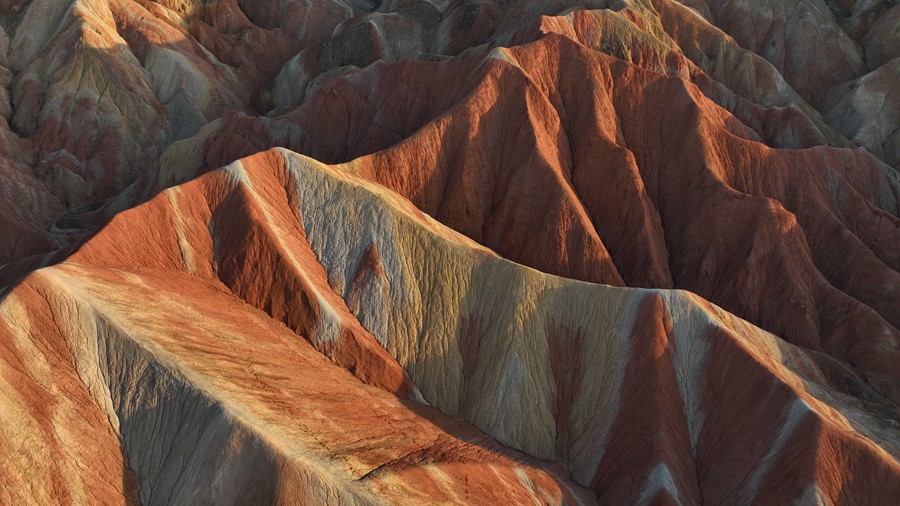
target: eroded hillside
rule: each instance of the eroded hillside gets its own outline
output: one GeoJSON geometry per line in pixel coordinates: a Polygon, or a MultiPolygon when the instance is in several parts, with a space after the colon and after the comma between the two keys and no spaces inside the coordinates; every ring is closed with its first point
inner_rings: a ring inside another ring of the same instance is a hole
{"type": "Polygon", "coordinates": [[[624,1],[280,1],[0,0],[0,114],[0,409],[12,421],[0,429],[0,503],[456,503],[889,504],[900,495],[900,90],[900,6],[890,1],[784,2],[638,0],[624,1]]]}

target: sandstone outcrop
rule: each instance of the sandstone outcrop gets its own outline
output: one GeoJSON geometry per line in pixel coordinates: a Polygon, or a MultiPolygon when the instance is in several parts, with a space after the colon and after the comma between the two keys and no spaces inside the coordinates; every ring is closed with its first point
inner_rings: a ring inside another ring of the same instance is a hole
{"type": "Polygon", "coordinates": [[[528,44],[444,63],[409,61],[334,80],[312,99],[286,116],[262,119],[230,114],[214,132],[196,144],[207,152],[204,164],[211,168],[270,146],[285,145],[326,161],[352,160],[353,170],[410,198],[419,209],[510,259],[549,273],[605,284],[690,289],[735,314],[800,345],[824,351],[855,366],[886,396],[896,395],[894,372],[900,323],[897,245],[900,241],[897,215],[900,187],[896,173],[865,152],[821,146],[805,150],[772,149],[760,142],[759,135],[682,79],[660,75],[587,48],[573,39],[552,33],[528,44]],[[410,101],[409,88],[436,89],[439,82],[441,93],[426,101],[410,101]],[[391,91],[367,99],[369,89],[391,91]],[[401,129],[385,128],[390,124],[410,125],[401,129]],[[321,117],[347,119],[321,123],[321,117]],[[587,77],[594,87],[578,86],[587,77]]]}
{"type": "Polygon", "coordinates": [[[892,1],[594,0],[388,0],[202,0],[0,0],[0,414],[0,503],[131,504],[525,504],[892,504],[900,494],[900,204],[900,8],[892,1]]]}
{"type": "MultiPolygon", "coordinates": [[[[551,502],[590,500],[583,490],[563,479],[560,469],[515,455],[440,413],[361,384],[337,366],[344,365],[363,381],[387,388],[384,371],[401,364],[429,404],[472,423],[502,443],[542,458],[562,461],[576,482],[593,489],[605,503],[663,500],[733,502],[785,497],[865,502],[877,488],[898,482],[897,434],[869,408],[835,390],[833,364],[762,331],[689,293],[605,287],[557,278],[511,263],[424,215],[398,195],[334,167],[285,151],[272,151],[231,164],[125,212],[63,263],[36,272],[7,294],[1,308],[17,369],[33,379],[51,358],[70,375],[71,387],[111,435],[109,451],[83,458],[104,458],[135,473],[118,492],[126,497],[136,479],[142,502],[253,499],[264,500],[358,501],[377,496],[464,500],[451,491],[470,490],[480,501],[531,494],[551,502]],[[236,263],[255,279],[293,288],[316,309],[298,317],[297,334],[274,322],[291,303],[272,294],[259,301],[229,273],[236,263]],[[382,347],[353,347],[358,363],[347,365],[337,352],[361,324],[382,347]],[[271,468],[271,482],[251,479],[250,468],[271,468]],[[306,248],[279,244],[288,228],[306,248]],[[333,358],[331,364],[304,341],[304,337],[333,358]],[[113,443],[120,433],[125,453],[113,443]],[[867,471],[843,475],[844,467],[867,471]],[[498,474],[481,475],[482,465],[498,474]],[[28,346],[38,336],[47,343],[28,346]],[[215,474],[203,462],[216,462],[215,474]]],[[[24,394],[18,400],[40,441],[43,402],[24,394]]],[[[51,398],[61,395],[63,376],[54,376],[49,385],[13,384],[13,392],[43,387],[51,398]]],[[[87,480],[68,484],[74,493],[94,494],[87,480]]],[[[63,425],[75,441],[87,427],[63,425]]]]}

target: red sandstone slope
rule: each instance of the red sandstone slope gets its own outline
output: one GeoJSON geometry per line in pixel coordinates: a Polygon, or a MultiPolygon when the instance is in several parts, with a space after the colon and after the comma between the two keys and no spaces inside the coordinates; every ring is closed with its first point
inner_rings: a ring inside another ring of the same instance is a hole
{"type": "MultiPolygon", "coordinates": [[[[85,399],[76,405],[110,419],[110,437],[120,435],[144,503],[204,497],[223,502],[248,497],[279,502],[418,498],[491,503],[491,498],[533,494],[550,503],[590,500],[548,465],[530,459],[503,472],[509,452],[432,409],[401,402],[340,372],[342,365],[367,383],[398,390],[389,371],[406,369],[428,403],[467,420],[509,446],[564,463],[574,480],[591,488],[605,504],[656,500],[732,502],[820,498],[834,502],[876,500],[875,483],[900,483],[897,430],[862,403],[835,390],[836,383],[812,355],[683,292],[618,289],[555,278],[509,262],[426,217],[402,198],[345,172],[287,152],[270,151],[165,192],[144,205],[121,214],[63,264],[38,271],[6,295],[2,307],[8,344],[23,376],[3,376],[12,393],[41,387],[52,400],[67,388],[85,399]],[[68,387],[39,371],[49,357],[75,380],[68,387]],[[273,468],[272,483],[253,480],[253,465],[273,468]],[[64,353],[23,346],[37,336],[64,353]],[[214,481],[205,459],[213,459],[229,479],[214,481]],[[308,300],[309,311],[292,316],[285,313],[296,301],[308,300]],[[333,359],[330,365],[303,342],[304,338],[333,359]],[[358,487],[342,482],[347,475],[364,478],[358,487]],[[482,462],[499,474],[480,474],[482,462]],[[296,335],[272,320],[273,316],[297,331],[296,335]],[[435,425],[449,434],[432,436],[435,425]],[[172,451],[181,458],[159,460],[172,451]]],[[[14,395],[9,408],[23,408],[30,437],[52,443],[38,397],[14,395]]],[[[63,467],[42,471],[66,479],[62,488],[94,498],[100,477],[75,477],[63,467]]],[[[87,428],[60,418],[67,444],[80,448],[87,428]]],[[[81,460],[107,459],[122,467],[122,453],[114,447],[81,460]]],[[[12,473],[3,480],[18,485],[25,477],[12,473]]]]}
{"type": "Polygon", "coordinates": [[[311,1],[0,0],[0,343],[2,410],[16,421],[0,432],[0,454],[13,464],[0,472],[0,502],[425,502],[782,503],[889,503],[897,495],[900,385],[900,109],[896,36],[900,13],[889,1],[801,0],[785,3],[705,0],[311,1]],[[256,481],[258,464],[272,477],[256,481]],[[332,166],[283,151],[284,146],[332,166]]]}
{"type": "Polygon", "coordinates": [[[594,282],[689,289],[795,343],[822,351],[851,364],[885,396],[895,396],[900,316],[898,186],[890,171],[862,152],[824,147],[801,150],[772,149],[761,143],[755,133],[681,79],[663,76],[592,51],[568,38],[550,34],[533,43],[446,63],[407,62],[392,66],[377,66],[365,76],[336,80],[291,114],[270,121],[232,115],[202,145],[211,167],[271,145],[286,145],[325,160],[338,160],[392,145],[353,162],[353,170],[410,198],[423,211],[509,258],[544,271],[594,282]],[[410,89],[440,90],[427,100],[410,101],[410,89]],[[586,74],[593,87],[581,86],[586,74]],[[317,118],[336,118],[326,124],[317,118]]]}
{"type": "Polygon", "coordinates": [[[4,502],[133,503],[149,504],[211,502],[219,504],[274,503],[285,504],[402,502],[407,500],[463,502],[469,494],[485,505],[501,500],[571,503],[585,494],[566,480],[556,468],[501,447],[477,431],[430,408],[403,402],[383,391],[364,386],[326,360],[300,338],[229,294],[224,287],[172,272],[114,270],[67,264],[36,274],[4,299],[3,341],[14,346],[2,358],[15,373],[4,373],[5,411],[17,413],[15,425],[4,425],[2,444],[6,465],[1,472],[4,502]],[[171,294],[164,300],[155,297],[161,290],[171,294]],[[36,486],[41,479],[53,486],[36,486]]]}

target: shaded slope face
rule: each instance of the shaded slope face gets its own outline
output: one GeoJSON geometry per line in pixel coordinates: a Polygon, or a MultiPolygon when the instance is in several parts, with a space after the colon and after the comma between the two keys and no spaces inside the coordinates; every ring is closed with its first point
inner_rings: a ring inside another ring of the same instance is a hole
{"type": "MultiPolygon", "coordinates": [[[[89,454],[132,469],[141,502],[391,502],[416,501],[590,503],[596,498],[605,503],[790,501],[875,502],[900,481],[900,434],[883,415],[837,389],[831,372],[811,352],[794,347],[687,292],[615,288],[557,278],[508,261],[426,216],[399,195],[350,174],[345,166],[331,167],[286,151],[270,151],[232,164],[123,213],[64,263],[37,271],[9,293],[1,304],[8,342],[27,343],[39,335],[48,345],[14,349],[19,369],[34,371],[14,392],[34,382],[54,393],[64,377],[37,374],[53,346],[70,351],[60,359],[75,380],[72,388],[123,446],[89,454]],[[308,312],[292,316],[284,308],[306,300],[308,312]],[[429,402],[433,408],[392,396],[383,389],[429,402]],[[505,448],[463,421],[532,458],[505,448]],[[289,301],[258,293],[292,292],[289,301]],[[242,237],[241,262],[232,246],[242,237]],[[401,366],[399,387],[389,372],[401,366]],[[560,461],[557,468],[533,457],[560,461]],[[295,244],[283,243],[289,228],[295,244]]],[[[41,425],[43,400],[15,397],[39,442],[55,440],[41,425]]],[[[52,417],[75,445],[87,428],[69,420],[52,417]]],[[[47,471],[71,479],[63,487],[89,487],[58,468],[47,471]]]]}
{"type": "Polygon", "coordinates": [[[547,0],[481,1],[0,0],[0,408],[12,418],[0,431],[0,502],[430,503],[891,503],[898,477],[900,318],[900,6],[890,1],[547,0]]]}
{"type": "MultiPolygon", "coordinates": [[[[172,145],[198,134],[205,137],[228,112],[284,114],[311,100],[331,81],[363,78],[374,66],[409,59],[446,61],[461,53],[483,53],[493,47],[515,46],[546,32],[566,32],[590,48],[658,72],[691,80],[700,90],[775,147],[863,146],[876,158],[896,168],[900,157],[900,103],[892,93],[897,74],[896,36],[900,10],[886,2],[829,2],[806,0],[785,4],[659,0],[472,2],[410,0],[377,3],[328,0],[255,3],[232,0],[175,2],[144,0],[17,0],[4,3],[0,19],[0,117],[0,156],[4,161],[3,182],[39,199],[3,205],[2,223],[18,234],[0,243],[0,262],[5,264],[71,244],[105,219],[91,212],[137,179],[154,178],[177,165],[191,174],[202,162],[174,159],[194,149],[172,145]]],[[[373,125],[364,117],[335,119],[347,134],[322,147],[296,132],[276,143],[332,162],[344,161],[400,142],[463,97],[432,89],[411,102],[427,102],[429,110],[390,117],[373,125]]],[[[386,90],[369,90],[361,97],[344,96],[356,109],[359,98],[377,105],[400,86],[425,81],[408,77],[386,90]]],[[[273,142],[250,142],[241,134],[230,143],[253,149],[273,142]]],[[[209,170],[238,157],[233,150],[211,164],[209,170]]],[[[126,208],[143,199],[124,198],[126,208]]]]}
{"type": "Polygon", "coordinates": [[[572,504],[590,501],[590,495],[567,479],[564,469],[505,448],[465,423],[362,382],[315,350],[304,337],[367,382],[397,389],[384,370],[397,367],[381,347],[353,348],[354,364],[343,363],[341,352],[361,329],[333,292],[324,298],[316,293],[318,284],[328,288],[321,265],[303,262],[301,248],[283,249],[273,231],[282,226],[298,227],[286,201],[260,204],[257,196],[284,194],[287,175],[273,157],[259,161],[258,179],[226,171],[164,194],[147,205],[117,217],[105,230],[64,263],[33,274],[3,298],[4,369],[5,408],[18,413],[21,424],[4,425],[4,452],[12,452],[3,471],[4,500],[19,502],[72,497],[74,502],[206,503],[325,503],[474,502],[490,504],[503,500],[572,504]],[[291,292],[291,298],[310,297],[320,313],[289,321],[318,332],[308,335],[292,332],[273,318],[282,309],[266,304],[267,314],[241,299],[255,300],[246,287],[222,284],[236,275],[229,267],[235,255],[217,244],[232,244],[233,234],[245,234],[250,242],[242,251],[253,259],[241,265],[257,276],[256,289],[269,282],[282,291],[301,284],[308,292],[291,292]],[[22,462],[32,451],[13,442],[24,435],[55,458],[22,462]],[[53,480],[54,490],[28,486],[35,470],[53,480]],[[272,255],[284,263],[264,278],[259,269],[269,267],[272,255]],[[117,467],[125,485],[106,482],[117,467]],[[98,469],[96,474],[79,474],[72,466],[98,469]],[[98,430],[108,437],[92,443],[98,430]],[[249,223],[232,221],[244,214],[249,223]]]}
{"type": "MultiPolygon", "coordinates": [[[[793,150],[765,146],[758,132],[735,118],[702,91],[713,85],[699,77],[692,82],[654,72],[598,52],[585,45],[592,38],[590,14],[575,14],[525,29],[517,38],[537,41],[441,63],[412,61],[382,66],[335,81],[290,114],[269,120],[232,115],[198,145],[207,152],[205,166],[214,167],[271,145],[286,145],[325,160],[349,159],[368,151],[381,150],[356,159],[350,169],[408,196],[420,209],[504,256],[543,271],[592,282],[691,290],[793,343],[820,350],[855,367],[884,396],[895,397],[900,315],[898,189],[896,173],[862,151],[822,146],[793,150]],[[434,96],[412,101],[411,89],[433,90],[434,96]]],[[[781,121],[781,112],[757,109],[763,125],[781,121]]],[[[696,69],[684,59],[672,59],[687,74],[696,69]]]]}

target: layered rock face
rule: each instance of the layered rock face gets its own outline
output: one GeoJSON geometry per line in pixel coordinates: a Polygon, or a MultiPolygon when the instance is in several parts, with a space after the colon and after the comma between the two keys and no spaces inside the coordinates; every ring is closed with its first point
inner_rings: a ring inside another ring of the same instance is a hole
{"type": "Polygon", "coordinates": [[[0,429],[0,503],[281,504],[894,504],[900,495],[900,254],[900,7],[891,2],[771,2],[643,0],[607,1],[282,1],[0,0],[0,189],[0,409],[8,420],[0,429]]]}

